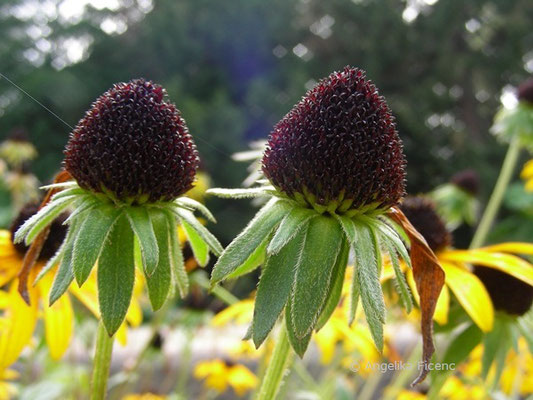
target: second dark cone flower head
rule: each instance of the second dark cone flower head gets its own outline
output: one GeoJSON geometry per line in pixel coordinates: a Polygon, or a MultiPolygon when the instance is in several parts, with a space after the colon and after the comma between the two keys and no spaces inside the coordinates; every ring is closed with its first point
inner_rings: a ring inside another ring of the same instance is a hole
{"type": "Polygon", "coordinates": [[[193,140],[177,108],[166,100],[166,91],[160,86],[141,78],[129,82],[116,84],[96,100],[71,135],[65,151],[65,169],[75,180],[49,186],[55,193],[44,207],[18,229],[14,240],[32,243],[54,219],[67,209],[71,209],[66,237],[57,253],[40,273],[38,279],[59,263],[59,267],[50,294],[50,303],[55,302],[75,279],[80,286],[86,281],[94,266],[98,265],[98,293],[101,316],[110,336],[117,330],[124,319],[131,300],[136,263],[144,272],[153,309],[159,309],[176,287],[183,297],[188,291],[188,279],[177,237],[178,223],[183,227],[199,264],[207,265],[209,251],[219,255],[223,249],[218,241],[194,216],[193,211],[198,210],[211,220],[215,220],[204,205],[182,195],[193,186],[199,159],[193,140]]]}
{"type": "Polygon", "coordinates": [[[393,117],[384,99],[360,69],[347,67],[342,71],[331,74],[310,91],[275,127],[268,140],[268,145],[263,158],[263,172],[276,188],[288,196],[320,210],[325,208],[340,213],[378,209],[385,210],[397,204],[404,194],[405,160],[393,117]]]}
{"type": "MultiPolygon", "coordinates": [[[[224,279],[238,277],[263,264],[255,302],[254,318],[248,334],[258,347],[264,341],[280,316],[284,316],[286,333],[292,348],[303,357],[313,332],[323,327],[339,303],[350,250],[356,254],[352,281],[350,323],[354,320],[357,307],[361,302],[376,347],[381,350],[383,346],[383,325],[385,321],[385,306],[379,277],[384,252],[388,254],[395,270],[401,302],[409,312],[412,306],[411,295],[399,265],[400,257],[410,266],[410,258],[402,239],[408,236],[399,224],[404,224],[403,214],[395,208],[404,194],[405,160],[393,117],[383,99],[361,69],[347,67],[322,80],[273,128],[262,160],[263,172],[272,185],[246,189],[213,189],[210,193],[233,198],[267,196],[272,198],[225,250],[215,266],[212,275],[213,286],[224,279]]],[[[431,340],[431,305],[423,309],[424,360],[428,362],[433,350],[431,340]]],[[[435,302],[444,279],[440,274],[434,283],[435,292],[423,297],[435,302]]],[[[429,248],[423,257],[433,254],[429,248]]]]}

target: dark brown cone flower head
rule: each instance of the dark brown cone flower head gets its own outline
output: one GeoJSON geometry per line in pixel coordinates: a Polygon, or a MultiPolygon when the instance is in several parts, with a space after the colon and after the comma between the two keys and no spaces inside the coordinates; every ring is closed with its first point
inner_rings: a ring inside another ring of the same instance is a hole
{"type": "Polygon", "coordinates": [[[475,170],[471,169],[467,169],[462,171],[461,171],[452,176],[450,182],[463,190],[469,194],[476,197],[479,192],[480,182],[479,176],[475,170]]]}
{"type": "Polygon", "coordinates": [[[533,287],[522,281],[510,275],[498,270],[491,268],[476,266],[473,273],[482,281],[490,296],[495,309],[503,311],[511,315],[516,315],[521,316],[528,312],[533,303],[533,287]]]}
{"type": "Polygon", "coordinates": [[[436,252],[450,246],[452,241],[451,236],[446,228],[445,224],[436,211],[434,203],[430,200],[426,198],[418,196],[409,196],[404,198],[399,207],[414,227],[424,238],[433,252],[436,252]]]}
{"type": "MultiPolygon", "coordinates": [[[[39,258],[40,261],[45,261],[51,258],[57,251],[61,245],[67,233],[67,225],[62,224],[68,217],[68,213],[63,213],[50,224],[50,231],[40,253],[39,258]]],[[[10,230],[12,237],[21,225],[38,211],[40,203],[27,203],[21,210],[11,224],[10,230]]],[[[24,256],[28,248],[23,242],[14,244],[15,248],[20,255],[24,256]]]]}
{"type": "Polygon", "coordinates": [[[394,119],[383,97],[379,95],[377,89],[365,76],[365,72],[356,68],[346,67],[343,71],[333,73],[308,92],[305,96],[274,128],[269,137],[268,145],[262,161],[264,174],[278,190],[293,198],[303,198],[312,206],[316,204],[327,206],[345,201],[341,209],[360,209],[364,207],[385,209],[397,204],[404,194],[405,180],[405,162],[401,141],[396,130],[394,119]]]}
{"type": "Polygon", "coordinates": [[[519,101],[524,101],[533,104],[533,77],[532,77],[521,83],[518,88],[517,95],[519,101]]]}
{"type": "Polygon", "coordinates": [[[165,101],[166,92],[162,87],[142,78],[125,83],[116,84],[96,100],[72,133],[65,151],[65,168],[76,180],[82,188],[96,192],[105,192],[110,193],[119,200],[129,202],[143,202],[170,201],[189,190],[192,186],[199,161],[195,145],[185,123],[176,107],[171,103],[165,101]]]}

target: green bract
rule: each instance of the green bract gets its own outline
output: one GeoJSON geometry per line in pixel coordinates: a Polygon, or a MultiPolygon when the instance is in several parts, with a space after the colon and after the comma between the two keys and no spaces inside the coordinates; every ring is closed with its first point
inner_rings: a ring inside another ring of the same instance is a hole
{"type": "Polygon", "coordinates": [[[68,233],[60,249],[39,274],[36,282],[59,262],[59,267],[50,294],[50,304],[54,303],[68,288],[73,280],[80,286],[87,280],[94,266],[98,264],[98,295],[102,319],[109,335],[114,334],[123,322],[131,300],[135,275],[135,265],[142,267],[147,283],[150,301],[154,310],[159,309],[165,302],[175,285],[183,298],[188,292],[188,279],[177,235],[177,225],[181,224],[191,244],[195,257],[200,265],[207,264],[209,251],[219,256],[223,249],[217,239],[196,219],[193,212],[198,211],[211,220],[215,220],[203,204],[186,197],[180,197],[173,201],[146,203],[141,205],[119,201],[103,193],[96,193],[80,188],[76,181],[47,186],[48,189],[60,189],[40,211],[24,223],[15,234],[15,242],[25,241],[28,245],[60,214],[69,207],[73,210],[67,221],[68,233]]]}
{"type": "Polygon", "coordinates": [[[383,211],[352,212],[340,214],[308,208],[269,187],[233,190],[213,189],[208,192],[225,197],[241,197],[272,196],[269,202],[257,213],[255,217],[224,251],[213,269],[211,281],[213,286],[228,278],[234,278],[255,269],[262,263],[263,267],[257,291],[253,321],[249,334],[258,348],[264,341],[280,316],[284,311],[289,340],[296,353],[301,356],[305,353],[313,331],[318,331],[327,321],[339,302],[350,250],[354,250],[355,262],[351,294],[351,323],[360,299],[376,346],[380,351],[383,346],[383,325],[385,321],[385,307],[379,278],[382,264],[382,250],[389,254],[396,273],[400,298],[409,312],[412,306],[411,295],[398,263],[399,256],[410,264],[409,254],[401,238],[406,236],[402,229],[388,219],[383,211]]]}

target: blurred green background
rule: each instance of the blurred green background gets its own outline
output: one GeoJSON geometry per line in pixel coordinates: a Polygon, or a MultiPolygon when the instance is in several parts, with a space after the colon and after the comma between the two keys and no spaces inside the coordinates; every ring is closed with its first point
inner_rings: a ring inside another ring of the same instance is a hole
{"type": "MultiPolygon", "coordinates": [[[[363,68],[385,96],[396,117],[408,160],[408,192],[415,193],[432,189],[463,168],[473,168],[481,174],[483,197],[489,194],[506,150],[488,132],[494,114],[502,101],[512,102],[512,89],[533,71],[533,2],[529,0],[375,0],[85,0],[2,0],[0,7],[0,71],[70,125],[75,125],[95,98],[116,82],[143,76],[164,86],[186,120],[197,144],[205,168],[216,187],[238,187],[246,175],[246,166],[231,160],[232,153],[246,149],[250,140],[267,137],[273,125],[321,78],[348,64],[363,68]]],[[[58,171],[70,129],[4,79],[0,79],[0,141],[22,128],[40,152],[29,168],[45,183],[58,171]]],[[[254,213],[248,201],[229,201],[210,198],[206,201],[220,222],[210,228],[226,245],[254,213]]],[[[2,207],[9,207],[7,193],[2,198],[2,207]]]]}

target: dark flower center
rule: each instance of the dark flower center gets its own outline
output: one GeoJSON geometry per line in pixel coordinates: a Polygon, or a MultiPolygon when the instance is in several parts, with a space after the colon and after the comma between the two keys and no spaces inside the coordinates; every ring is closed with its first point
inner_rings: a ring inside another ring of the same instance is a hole
{"type": "Polygon", "coordinates": [[[363,70],[347,67],[343,71],[333,73],[318,84],[275,126],[268,139],[268,145],[263,158],[263,172],[276,188],[292,198],[306,201],[310,205],[338,206],[336,210],[341,212],[350,209],[386,209],[396,204],[404,194],[405,162],[401,143],[393,117],[385,101],[371,81],[367,80],[363,70]]]}
{"type": "Polygon", "coordinates": [[[517,95],[519,101],[524,101],[533,104],[533,78],[530,78],[520,84],[518,88],[517,95]]]}
{"type": "Polygon", "coordinates": [[[479,176],[476,171],[471,169],[467,169],[459,172],[454,175],[450,180],[451,183],[457,186],[466,192],[475,197],[479,192],[480,181],[479,176]]]}
{"type": "Polygon", "coordinates": [[[151,82],[139,79],[115,85],[96,100],[83,119],[78,124],[71,135],[65,151],[65,168],[76,180],[81,187],[96,192],[105,192],[120,200],[141,203],[147,201],[170,201],[188,191],[192,186],[199,161],[195,145],[179,112],[173,104],[165,101],[165,91],[162,87],[151,82]]]}

